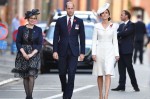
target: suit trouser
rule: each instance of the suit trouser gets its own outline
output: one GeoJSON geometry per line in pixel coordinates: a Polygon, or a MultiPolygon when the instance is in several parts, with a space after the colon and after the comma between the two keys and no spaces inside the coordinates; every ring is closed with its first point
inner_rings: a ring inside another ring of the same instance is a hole
{"type": "Polygon", "coordinates": [[[139,53],[139,58],[141,65],[143,62],[143,41],[136,41],[135,43],[134,54],[134,58],[133,56],[134,60],[134,63],[136,63],[137,55],[138,51],[139,53]]]}
{"type": "Polygon", "coordinates": [[[129,75],[131,82],[131,83],[134,88],[138,88],[137,81],[135,76],[135,72],[132,64],[132,54],[120,54],[120,58],[118,62],[118,66],[119,76],[119,86],[124,87],[125,87],[126,79],[126,68],[127,70],[127,71],[129,75]]]}
{"type": "Polygon", "coordinates": [[[70,48],[68,48],[67,53],[66,55],[62,57],[60,55],[59,57],[58,66],[59,72],[59,76],[61,83],[63,93],[63,97],[71,98],[72,96],[73,91],[74,87],[75,74],[77,66],[78,56],[73,56],[73,55],[70,48]],[[67,81],[66,75],[68,72],[68,79],[67,81]]]}

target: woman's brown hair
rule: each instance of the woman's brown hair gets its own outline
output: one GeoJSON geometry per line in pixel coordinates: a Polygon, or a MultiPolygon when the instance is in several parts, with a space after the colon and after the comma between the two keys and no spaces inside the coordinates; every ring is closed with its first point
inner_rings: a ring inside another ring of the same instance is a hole
{"type": "MultiPolygon", "coordinates": [[[[109,15],[110,15],[110,11],[107,9],[105,10],[107,10],[109,15]]],[[[112,19],[109,17],[108,20],[109,21],[112,19]]],[[[99,15],[102,16],[100,15],[104,13],[104,12],[99,15]]]]}

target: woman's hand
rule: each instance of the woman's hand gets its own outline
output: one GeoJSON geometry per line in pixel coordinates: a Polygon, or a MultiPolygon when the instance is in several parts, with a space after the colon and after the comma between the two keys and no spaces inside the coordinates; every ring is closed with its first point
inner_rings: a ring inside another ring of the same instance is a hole
{"type": "Polygon", "coordinates": [[[33,57],[38,51],[37,49],[36,49],[31,52],[33,53],[28,54],[29,58],[33,57]]]}
{"type": "Polygon", "coordinates": [[[96,55],[92,55],[92,59],[96,62],[96,55]]]}
{"type": "Polygon", "coordinates": [[[34,56],[34,54],[30,53],[32,54],[28,54],[29,59],[30,58],[34,56]]]}
{"type": "Polygon", "coordinates": [[[27,60],[29,60],[29,56],[25,53],[24,52],[23,57],[27,60]]]}
{"type": "Polygon", "coordinates": [[[115,56],[116,61],[118,61],[120,57],[119,56],[115,56]]]}
{"type": "Polygon", "coordinates": [[[29,58],[27,54],[26,53],[22,47],[20,50],[23,56],[26,60],[29,60],[29,58]]]}

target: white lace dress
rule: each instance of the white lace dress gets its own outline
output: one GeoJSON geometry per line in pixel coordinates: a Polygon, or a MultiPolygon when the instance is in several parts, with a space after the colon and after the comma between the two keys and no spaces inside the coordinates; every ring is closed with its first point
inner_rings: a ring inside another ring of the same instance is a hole
{"type": "Polygon", "coordinates": [[[93,66],[93,70],[92,74],[97,76],[101,76],[111,74],[109,75],[114,75],[114,66],[116,59],[115,61],[115,56],[119,56],[118,45],[117,34],[118,24],[112,23],[110,23],[108,27],[105,29],[102,25],[101,23],[96,23],[98,24],[95,24],[93,35],[92,53],[92,55],[96,55],[96,59],[97,59],[93,66]]]}

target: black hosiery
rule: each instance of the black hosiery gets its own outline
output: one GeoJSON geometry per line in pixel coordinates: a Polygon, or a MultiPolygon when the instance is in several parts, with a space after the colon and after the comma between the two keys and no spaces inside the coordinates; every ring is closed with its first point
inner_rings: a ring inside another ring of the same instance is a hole
{"type": "MultiPolygon", "coordinates": [[[[35,80],[34,76],[29,76],[29,96],[32,97],[33,90],[34,86],[34,82],[35,80]]],[[[32,99],[32,98],[31,97],[31,99],[32,99]]]]}
{"type": "Polygon", "coordinates": [[[29,94],[29,78],[27,77],[23,79],[23,82],[26,95],[27,97],[29,94]]]}

